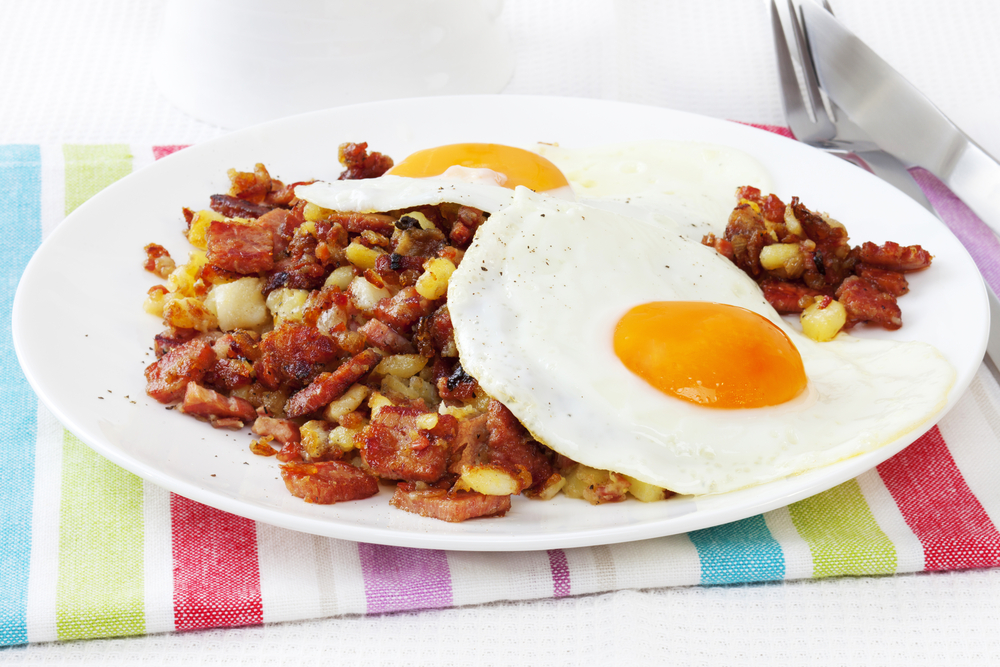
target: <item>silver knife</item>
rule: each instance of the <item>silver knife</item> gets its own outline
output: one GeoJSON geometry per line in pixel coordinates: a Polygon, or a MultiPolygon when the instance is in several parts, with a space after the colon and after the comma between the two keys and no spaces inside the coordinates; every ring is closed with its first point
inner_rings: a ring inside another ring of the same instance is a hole
{"type": "Polygon", "coordinates": [[[906,163],[923,167],[943,181],[989,226],[1000,234],[1000,164],[954,124],[927,98],[831,14],[816,4],[808,1],[801,4],[805,27],[821,86],[832,100],[882,149],[906,163]]]}
{"type": "MultiPolygon", "coordinates": [[[[829,12],[813,2],[801,2],[801,9],[808,41],[821,86],[833,102],[882,149],[906,163],[921,166],[935,175],[963,200],[995,233],[1000,233],[1000,164],[953,123],[924,95],[829,12]]],[[[988,282],[986,286],[990,302],[990,335],[986,350],[993,361],[1000,366],[1000,300],[988,282]]]]}

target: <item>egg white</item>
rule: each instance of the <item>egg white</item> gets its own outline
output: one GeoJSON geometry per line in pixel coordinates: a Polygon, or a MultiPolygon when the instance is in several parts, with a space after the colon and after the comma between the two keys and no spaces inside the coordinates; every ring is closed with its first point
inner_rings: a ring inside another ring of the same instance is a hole
{"type": "Polygon", "coordinates": [[[923,425],[943,408],[956,371],[934,347],[923,343],[857,339],[844,334],[829,343],[816,343],[789,327],[766,301],[756,283],[712,249],[684,238],[678,231],[578,203],[555,200],[518,187],[512,202],[492,215],[481,228],[450,281],[448,302],[463,367],[488,393],[507,405],[536,438],[556,451],[591,467],[614,470],[683,494],[718,493],[763,483],[876,449],[923,425]],[[802,355],[809,384],[802,396],[780,406],[743,410],[724,410],[701,407],[663,394],[629,371],[613,353],[613,329],[622,315],[636,304],[665,300],[704,300],[741,306],[763,315],[785,331],[802,355]]]}
{"type": "Polygon", "coordinates": [[[453,203],[471,206],[487,212],[493,212],[510,202],[513,196],[512,190],[496,185],[439,178],[414,178],[385,175],[374,179],[333,181],[327,182],[322,181],[295,187],[296,196],[323,208],[346,212],[384,212],[419,206],[453,203]]]}

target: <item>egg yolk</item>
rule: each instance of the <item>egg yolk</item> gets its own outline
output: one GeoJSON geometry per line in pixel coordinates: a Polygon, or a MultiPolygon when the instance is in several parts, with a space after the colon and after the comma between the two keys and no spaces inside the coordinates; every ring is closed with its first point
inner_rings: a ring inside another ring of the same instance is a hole
{"type": "Polygon", "coordinates": [[[614,333],[614,351],[625,366],[658,390],[681,399],[708,407],[732,409],[764,407],[781,404],[794,398],[806,388],[807,381],[800,354],[784,332],[761,315],[739,307],[707,302],[651,302],[634,307],[620,319],[614,333]]]}
{"type": "Polygon", "coordinates": [[[558,168],[546,158],[526,150],[498,144],[482,143],[460,143],[422,150],[412,154],[396,165],[387,173],[401,177],[422,178],[441,175],[452,166],[489,169],[505,175],[507,179],[503,186],[512,189],[521,184],[537,192],[542,192],[568,186],[568,181],[558,168]]]}

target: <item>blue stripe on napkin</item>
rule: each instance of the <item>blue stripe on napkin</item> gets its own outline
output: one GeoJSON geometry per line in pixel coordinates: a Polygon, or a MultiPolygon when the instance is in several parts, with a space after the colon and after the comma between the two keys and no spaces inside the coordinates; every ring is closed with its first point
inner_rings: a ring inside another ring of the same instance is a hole
{"type": "Polygon", "coordinates": [[[11,329],[11,311],[17,283],[29,259],[41,241],[41,159],[39,146],[29,145],[0,145],[0,251],[0,389],[0,540],[0,645],[19,644],[28,642],[26,613],[30,557],[37,400],[20,369],[13,349],[11,329]]]}
{"type": "Polygon", "coordinates": [[[769,532],[762,514],[731,523],[689,533],[689,537],[696,547],[701,563],[701,583],[705,585],[775,580],[783,579],[785,572],[784,556],[780,545],[769,532]]]}

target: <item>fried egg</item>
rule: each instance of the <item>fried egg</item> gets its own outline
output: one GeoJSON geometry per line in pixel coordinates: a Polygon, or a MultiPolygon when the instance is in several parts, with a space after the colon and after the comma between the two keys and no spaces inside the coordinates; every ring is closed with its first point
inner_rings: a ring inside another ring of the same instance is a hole
{"type": "Polygon", "coordinates": [[[571,148],[539,143],[533,149],[554,163],[565,175],[577,200],[648,221],[672,226],[689,238],[699,240],[708,232],[721,233],[734,206],[733,193],[738,186],[751,185],[765,192],[773,192],[770,176],[757,160],[745,152],[729,147],[705,143],[662,140],[646,140],[593,147],[571,148]]]}
{"type": "Polygon", "coordinates": [[[573,193],[568,181],[554,164],[544,157],[527,150],[498,144],[469,143],[449,145],[418,151],[397,164],[385,175],[374,179],[321,182],[296,187],[296,196],[326,209],[350,212],[383,212],[418,206],[455,203],[471,206],[487,212],[494,212],[510,201],[515,187],[524,186],[547,195],[572,199],[573,193]]]}
{"type": "Polygon", "coordinates": [[[766,301],[754,281],[712,249],[689,240],[677,230],[580,203],[562,201],[517,188],[512,201],[483,224],[449,283],[448,302],[462,365],[488,393],[504,403],[540,442],[580,463],[617,472],[684,494],[719,493],[763,483],[876,449],[926,424],[943,408],[956,372],[934,347],[918,342],[859,339],[842,334],[831,342],[815,343],[789,326],[766,301]]]}

